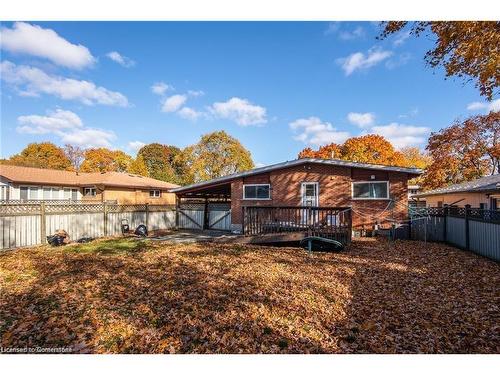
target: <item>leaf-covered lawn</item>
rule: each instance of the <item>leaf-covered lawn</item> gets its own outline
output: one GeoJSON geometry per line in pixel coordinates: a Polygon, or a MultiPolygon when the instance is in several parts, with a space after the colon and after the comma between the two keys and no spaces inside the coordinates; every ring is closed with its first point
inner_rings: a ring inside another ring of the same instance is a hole
{"type": "Polygon", "coordinates": [[[500,348],[499,323],[499,295],[500,267],[497,263],[444,245],[413,242],[390,243],[368,239],[355,241],[349,251],[337,254],[317,253],[309,255],[302,249],[213,244],[180,245],[120,239],[59,248],[38,248],[9,251],[0,255],[0,338],[2,347],[71,347],[74,352],[211,353],[346,353],[456,352],[498,353],[500,348]]]}

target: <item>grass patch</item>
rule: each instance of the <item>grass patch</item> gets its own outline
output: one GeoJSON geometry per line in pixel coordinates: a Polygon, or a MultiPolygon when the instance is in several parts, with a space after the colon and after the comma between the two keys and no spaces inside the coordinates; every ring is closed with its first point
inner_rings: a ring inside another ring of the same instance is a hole
{"type": "Polygon", "coordinates": [[[119,238],[113,239],[97,240],[87,243],[63,247],[66,251],[76,253],[85,253],[101,255],[128,255],[140,252],[148,248],[150,241],[133,238],[119,238]]]}

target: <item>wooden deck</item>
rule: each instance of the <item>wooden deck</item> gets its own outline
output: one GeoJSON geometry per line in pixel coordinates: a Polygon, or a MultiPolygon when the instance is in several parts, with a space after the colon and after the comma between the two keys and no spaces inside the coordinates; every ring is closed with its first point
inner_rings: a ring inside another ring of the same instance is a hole
{"type": "Polygon", "coordinates": [[[248,243],[258,243],[291,242],[299,241],[305,237],[310,236],[315,236],[325,238],[334,239],[346,245],[351,241],[352,218],[350,207],[344,207],[276,206],[261,207],[251,206],[245,206],[243,209],[243,230],[244,238],[243,242],[248,243]]]}

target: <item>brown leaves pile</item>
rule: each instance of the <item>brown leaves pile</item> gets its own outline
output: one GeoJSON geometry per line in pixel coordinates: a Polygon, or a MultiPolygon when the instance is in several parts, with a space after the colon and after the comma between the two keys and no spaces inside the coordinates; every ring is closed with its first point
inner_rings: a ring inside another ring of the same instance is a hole
{"type": "Polygon", "coordinates": [[[500,348],[499,327],[499,295],[500,267],[497,263],[444,245],[405,241],[392,243],[367,239],[355,241],[350,250],[339,254],[318,253],[311,255],[300,249],[213,244],[183,245],[152,243],[140,247],[124,245],[131,252],[80,252],[78,247],[21,249],[0,255],[0,338],[2,347],[71,347],[74,352],[109,353],[472,353],[498,353],[500,348]]]}

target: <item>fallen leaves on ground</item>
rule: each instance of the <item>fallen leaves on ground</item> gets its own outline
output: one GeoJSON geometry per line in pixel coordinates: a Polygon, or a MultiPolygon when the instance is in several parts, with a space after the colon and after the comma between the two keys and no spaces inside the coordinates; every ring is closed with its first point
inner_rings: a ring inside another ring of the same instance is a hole
{"type": "Polygon", "coordinates": [[[373,239],[356,239],[349,250],[341,253],[308,253],[301,249],[206,243],[183,245],[125,239],[117,239],[59,248],[42,247],[9,251],[0,255],[0,338],[2,347],[70,347],[73,352],[102,353],[498,353],[500,348],[499,299],[500,265],[482,257],[444,245],[409,241],[390,242],[373,239]]]}

